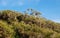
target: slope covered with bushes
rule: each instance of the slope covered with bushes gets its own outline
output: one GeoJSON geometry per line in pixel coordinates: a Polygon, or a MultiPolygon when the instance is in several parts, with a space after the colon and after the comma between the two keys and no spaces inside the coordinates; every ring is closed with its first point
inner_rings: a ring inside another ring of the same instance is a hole
{"type": "Polygon", "coordinates": [[[0,38],[60,38],[60,23],[56,23],[50,20],[44,19],[46,18],[39,17],[39,18],[32,15],[25,14],[19,13],[15,11],[5,10],[1,11],[0,12],[0,38]]]}

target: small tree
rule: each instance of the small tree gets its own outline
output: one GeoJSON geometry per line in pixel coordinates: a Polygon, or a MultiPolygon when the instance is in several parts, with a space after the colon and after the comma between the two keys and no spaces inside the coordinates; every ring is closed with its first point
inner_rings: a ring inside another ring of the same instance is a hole
{"type": "Polygon", "coordinates": [[[33,9],[28,9],[24,12],[26,13],[26,12],[31,14],[29,15],[32,15],[36,17],[40,17],[41,13],[40,12],[33,9]]]}

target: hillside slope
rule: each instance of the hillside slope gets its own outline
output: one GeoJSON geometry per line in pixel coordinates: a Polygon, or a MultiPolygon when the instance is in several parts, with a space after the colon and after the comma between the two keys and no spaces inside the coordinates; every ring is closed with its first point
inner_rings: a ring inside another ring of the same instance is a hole
{"type": "Polygon", "coordinates": [[[39,17],[35,17],[32,15],[33,16],[30,15],[19,13],[15,11],[5,10],[1,11],[0,12],[0,38],[60,38],[60,23],[56,23],[50,20],[45,19],[41,17],[37,18],[39,17]]]}

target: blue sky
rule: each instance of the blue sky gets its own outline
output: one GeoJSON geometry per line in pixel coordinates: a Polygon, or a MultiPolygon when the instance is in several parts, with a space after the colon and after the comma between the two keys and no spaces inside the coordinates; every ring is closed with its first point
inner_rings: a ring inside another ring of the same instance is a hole
{"type": "Polygon", "coordinates": [[[56,22],[60,22],[60,0],[0,0],[0,10],[8,10],[6,9],[10,10],[23,11],[29,8],[30,8],[40,11],[42,14],[42,16],[48,19],[52,20],[56,22]]]}

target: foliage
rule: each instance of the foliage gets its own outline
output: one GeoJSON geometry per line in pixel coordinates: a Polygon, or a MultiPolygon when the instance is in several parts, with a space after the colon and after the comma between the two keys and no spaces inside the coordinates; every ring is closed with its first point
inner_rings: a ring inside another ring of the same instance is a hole
{"type": "MultiPolygon", "coordinates": [[[[2,10],[4,11],[0,11],[0,38],[60,38],[60,23],[57,23],[50,20],[48,20],[40,16],[41,17],[34,17],[33,15],[23,14],[20,13],[15,11],[7,10],[2,10]]],[[[33,10],[32,9],[32,11],[33,11],[33,10]]]]}

